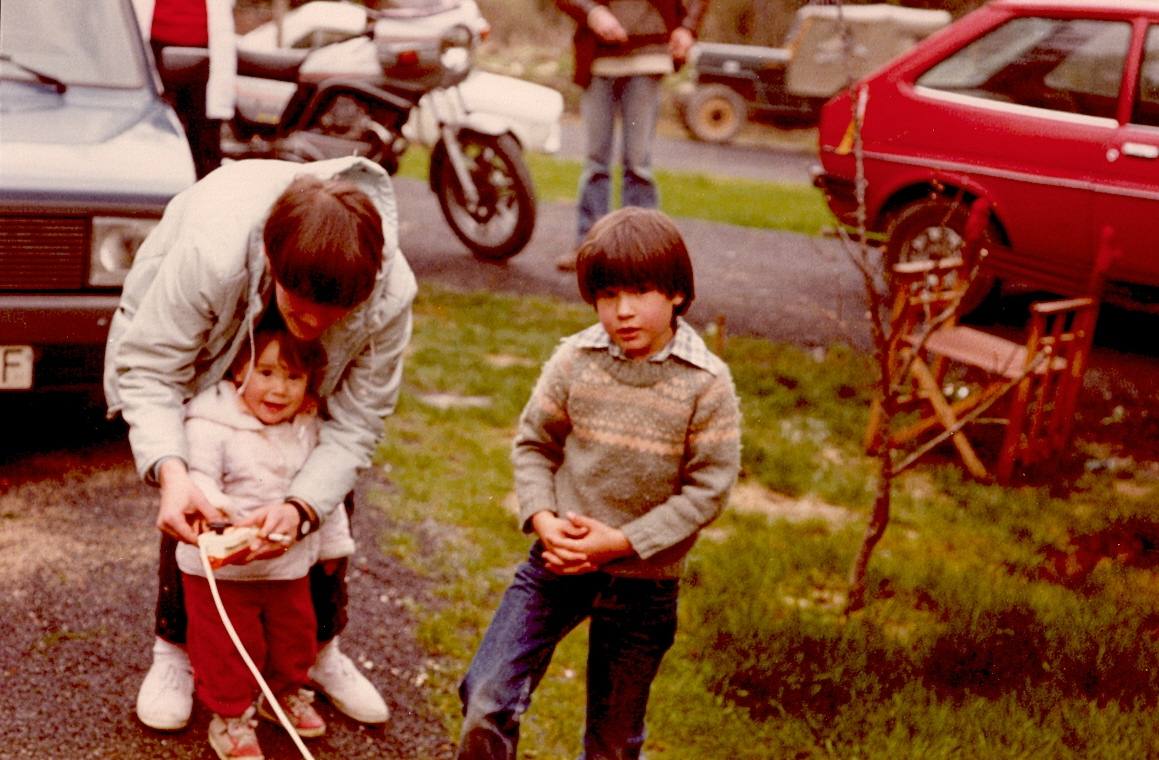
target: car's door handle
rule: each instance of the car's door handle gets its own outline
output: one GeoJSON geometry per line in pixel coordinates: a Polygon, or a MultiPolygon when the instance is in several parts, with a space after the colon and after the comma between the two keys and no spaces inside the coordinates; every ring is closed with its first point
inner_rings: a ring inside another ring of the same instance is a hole
{"type": "Polygon", "coordinates": [[[1131,157],[1147,159],[1159,159],[1159,145],[1155,145],[1132,142],[1125,142],[1122,146],[1122,154],[1131,157]]]}

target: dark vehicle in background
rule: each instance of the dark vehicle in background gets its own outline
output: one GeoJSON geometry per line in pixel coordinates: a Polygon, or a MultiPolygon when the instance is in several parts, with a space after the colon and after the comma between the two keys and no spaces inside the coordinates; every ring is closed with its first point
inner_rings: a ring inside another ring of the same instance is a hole
{"type": "MultiPolygon", "coordinates": [[[[861,82],[857,100],[864,103],[862,136],[868,233],[882,236],[886,265],[905,260],[937,258],[959,252],[969,208],[977,198],[987,201],[991,210],[986,236],[1000,244],[1002,254],[985,260],[967,302],[978,306],[1001,280],[1056,292],[1082,292],[1089,281],[1104,226],[1109,227],[1120,254],[1110,265],[1104,299],[1129,308],[1159,313],[1159,252],[1155,232],[1159,219],[1159,3],[1154,0],[993,0],[861,82]]],[[[819,129],[821,168],[814,178],[840,223],[856,228],[855,161],[851,94],[841,93],[824,106],[819,129]]]]}
{"type": "Polygon", "coordinates": [[[749,117],[790,126],[812,126],[816,121],[823,104],[852,78],[863,76],[916,44],[920,40],[951,22],[949,12],[877,4],[839,8],[835,6],[805,6],[799,10],[781,48],[706,42],[696,43],[691,56],[693,82],[681,91],[677,106],[691,135],[705,142],[724,143],[733,139],[749,117]],[[849,29],[851,55],[847,61],[841,22],[849,29]]]}
{"type": "Polygon", "coordinates": [[[28,391],[98,391],[109,320],[118,302],[120,287],[138,245],[156,223],[169,199],[195,180],[189,147],[175,114],[160,98],[153,66],[129,0],[4,0],[0,21],[0,397],[28,391]]]}

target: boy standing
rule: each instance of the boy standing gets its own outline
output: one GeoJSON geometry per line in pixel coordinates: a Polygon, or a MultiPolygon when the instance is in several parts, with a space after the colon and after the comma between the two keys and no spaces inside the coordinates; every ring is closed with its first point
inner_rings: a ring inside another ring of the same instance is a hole
{"type": "Polygon", "coordinates": [[[598,221],[578,250],[577,275],[581,296],[596,309],[600,323],[564,340],[546,365],[520,418],[513,454],[521,526],[539,537],[506,593],[459,689],[465,715],[458,758],[515,758],[521,719],[560,639],[586,618],[591,618],[583,758],[638,758],[644,739],[644,720],[650,686],[675,635],[678,586],[683,562],[701,530],[720,513],[739,468],[739,409],[729,370],[682,318],[694,298],[693,272],[684,242],[670,219],[658,211],[626,207],[598,221]]]}

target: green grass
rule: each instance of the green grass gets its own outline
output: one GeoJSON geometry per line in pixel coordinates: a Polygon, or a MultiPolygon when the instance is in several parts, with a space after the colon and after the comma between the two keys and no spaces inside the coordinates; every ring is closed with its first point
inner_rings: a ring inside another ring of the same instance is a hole
{"type": "MultiPolygon", "coordinates": [[[[1145,757],[1159,752],[1153,709],[1159,685],[1159,596],[1151,569],[1108,560],[1068,584],[1053,580],[1044,559],[1051,549],[1066,552],[1071,532],[1090,532],[1132,520],[1149,525],[1159,489],[1154,477],[1073,474],[1062,497],[1046,486],[1003,489],[966,480],[955,463],[924,463],[898,480],[892,523],[870,566],[870,604],[848,620],[841,613],[847,572],[869,510],[874,465],[861,452],[870,378],[866,357],[837,347],[820,355],[756,339],[729,340],[724,355],[734,372],[745,419],[742,491],[763,488],[845,509],[847,523],[793,522],[733,507],[709,529],[692,554],[681,600],[680,634],[653,689],[647,750],[651,759],[802,758],[1145,757]]],[[[518,413],[556,339],[592,322],[591,309],[545,299],[457,293],[424,286],[418,301],[404,394],[380,452],[397,487],[379,500],[400,526],[383,547],[436,582],[436,602],[419,610],[420,638],[434,663],[427,692],[453,738],[460,721],[455,688],[513,570],[529,547],[506,504],[512,488],[509,447],[518,413]],[[419,396],[434,392],[488,397],[489,407],[442,410],[420,403],[419,396]]],[[[580,629],[562,644],[523,724],[523,756],[537,760],[576,757],[582,720],[585,630],[580,629]]]]}
{"type": "MultiPolygon", "coordinates": [[[[660,169],[656,171],[662,210],[677,218],[694,218],[741,226],[776,229],[814,235],[833,223],[820,190],[804,185],[764,182],[699,173],[683,173],[660,169]]],[[[537,154],[526,154],[538,198],[546,202],[575,202],[582,165],[578,161],[537,154]]],[[[404,153],[399,172],[400,176],[425,180],[428,172],[428,153],[418,145],[404,153]]]]}

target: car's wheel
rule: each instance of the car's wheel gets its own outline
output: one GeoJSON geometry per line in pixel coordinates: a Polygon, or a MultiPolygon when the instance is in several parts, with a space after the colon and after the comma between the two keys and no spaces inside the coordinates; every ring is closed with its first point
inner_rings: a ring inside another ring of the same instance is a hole
{"type": "Polygon", "coordinates": [[[720,84],[710,84],[696,87],[683,104],[682,115],[686,125],[691,134],[699,140],[712,143],[724,143],[733,139],[746,121],[746,106],[744,100],[735,90],[720,84]]]}
{"type": "MultiPolygon", "coordinates": [[[[961,254],[964,244],[964,232],[969,212],[969,203],[942,196],[934,196],[909,203],[890,216],[887,228],[887,239],[884,251],[884,264],[887,277],[896,263],[911,261],[937,260],[961,254]]],[[[979,271],[961,301],[960,314],[966,314],[976,311],[996,297],[997,281],[988,271],[979,271]]],[[[997,232],[991,223],[983,234],[990,239],[997,239],[997,232]]]]}

